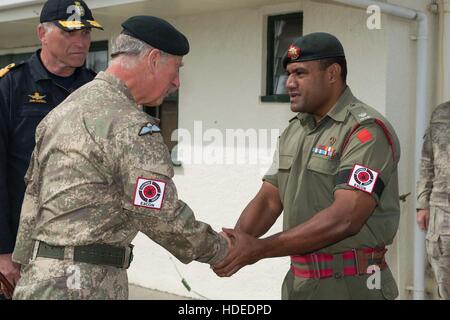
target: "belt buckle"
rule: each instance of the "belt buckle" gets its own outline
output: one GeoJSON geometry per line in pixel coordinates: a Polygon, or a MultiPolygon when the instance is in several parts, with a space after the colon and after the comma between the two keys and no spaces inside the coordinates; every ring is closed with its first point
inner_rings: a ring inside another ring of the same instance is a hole
{"type": "Polygon", "coordinates": [[[36,258],[38,253],[40,242],[39,240],[35,240],[33,246],[33,250],[32,255],[30,261],[34,261],[36,258]]]}
{"type": "Polygon", "coordinates": [[[312,252],[311,257],[313,261],[313,266],[314,274],[315,278],[320,279],[321,279],[320,266],[319,267],[318,255],[315,253],[313,253],[312,252]]]}
{"type": "Polygon", "coordinates": [[[356,275],[360,275],[360,269],[357,249],[353,248],[352,251],[354,255],[355,264],[356,270],[356,275]]]}

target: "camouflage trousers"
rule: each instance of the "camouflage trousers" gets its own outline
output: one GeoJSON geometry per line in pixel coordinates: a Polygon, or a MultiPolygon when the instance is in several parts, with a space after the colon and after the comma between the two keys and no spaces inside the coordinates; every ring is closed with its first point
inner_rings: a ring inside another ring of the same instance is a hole
{"type": "Polygon", "coordinates": [[[119,269],[114,267],[94,265],[90,264],[74,262],[70,260],[58,260],[38,257],[27,265],[22,267],[21,273],[21,277],[15,289],[13,297],[14,300],[105,300],[109,299],[120,300],[128,299],[128,282],[126,270],[119,269]]]}
{"type": "Polygon", "coordinates": [[[439,295],[443,299],[450,300],[450,208],[444,208],[431,206],[430,209],[430,217],[428,230],[426,238],[426,247],[428,260],[432,268],[437,282],[439,295]]]}

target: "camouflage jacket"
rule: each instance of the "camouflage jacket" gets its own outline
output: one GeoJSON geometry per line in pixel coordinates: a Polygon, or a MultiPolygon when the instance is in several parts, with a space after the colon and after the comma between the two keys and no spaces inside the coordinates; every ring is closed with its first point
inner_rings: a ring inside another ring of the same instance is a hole
{"type": "Polygon", "coordinates": [[[450,101],[438,106],[432,114],[430,124],[424,137],[420,170],[420,180],[417,185],[417,190],[418,200],[417,209],[429,208],[429,206],[437,206],[447,208],[450,206],[449,200],[450,194],[450,143],[450,101]]]}
{"type": "Polygon", "coordinates": [[[122,246],[128,245],[136,235],[139,230],[168,250],[185,264],[193,260],[213,264],[225,257],[227,249],[227,242],[207,224],[197,221],[188,205],[178,199],[176,188],[172,180],[173,171],[168,150],[157,130],[157,119],[151,117],[138,108],[125,84],[112,75],[102,72],[95,79],[72,94],[45,118],[37,128],[36,143],[29,169],[25,178],[27,186],[13,259],[22,264],[29,263],[34,239],[58,246],[71,246],[101,243],[122,246]]]}

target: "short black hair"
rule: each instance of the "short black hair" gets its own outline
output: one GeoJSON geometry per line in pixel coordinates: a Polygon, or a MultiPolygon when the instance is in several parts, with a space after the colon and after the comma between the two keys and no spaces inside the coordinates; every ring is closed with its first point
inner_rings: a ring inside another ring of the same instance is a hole
{"type": "Polygon", "coordinates": [[[333,64],[336,63],[341,66],[341,79],[342,79],[344,83],[346,83],[347,73],[347,65],[346,58],[344,57],[335,57],[331,58],[321,59],[319,61],[321,69],[324,70],[333,64]]]}

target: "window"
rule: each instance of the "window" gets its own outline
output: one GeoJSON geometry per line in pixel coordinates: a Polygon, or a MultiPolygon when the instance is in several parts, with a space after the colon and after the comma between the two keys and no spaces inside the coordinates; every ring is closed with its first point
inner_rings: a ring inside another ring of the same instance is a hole
{"type": "Polygon", "coordinates": [[[285,86],[285,82],[287,78],[282,63],[283,57],[288,48],[295,40],[297,38],[302,35],[303,13],[299,12],[290,14],[271,16],[268,17],[267,31],[267,62],[266,91],[266,95],[261,97],[261,102],[289,102],[289,97],[287,94],[285,86]]]}
{"type": "Polygon", "coordinates": [[[86,66],[97,73],[106,70],[108,63],[108,41],[100,41],[91,43],[90,51],[88,56],[86,60],[86,66]]]}
{"type": "Polygon", "coordinates": [[[181,162],[175,161],[176,155],[172,153],[176,151],[176,146],[178,143],[178,141],[172,141],[172,133],[178,129],[178,90],[177,90],[166,97],[163,102],[161,106],[155,107],[144,106],[143,111],[154,117],[160,119],[159,126],[161,130],[161,134],[164,142],[167,146],[171,154],[172,162],[173,166],[181,166],[181,162]]]}

